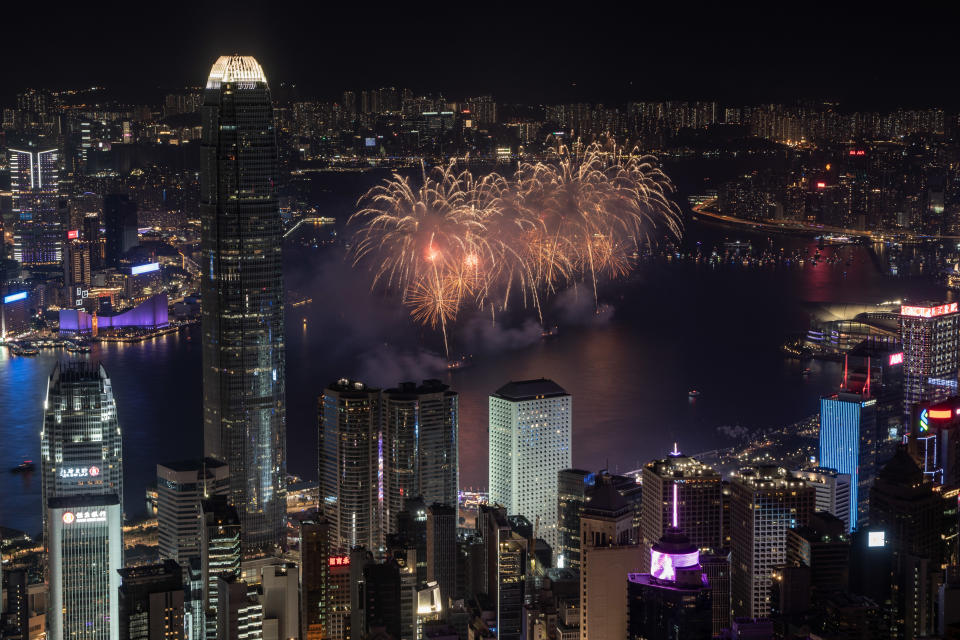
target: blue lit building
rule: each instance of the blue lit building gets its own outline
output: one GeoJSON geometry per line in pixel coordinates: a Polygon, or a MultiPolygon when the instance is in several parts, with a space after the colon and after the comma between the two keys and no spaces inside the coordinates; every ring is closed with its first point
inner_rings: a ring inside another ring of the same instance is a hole
{"type": "Polygon", "coordinates": [[[849,521],[851,531],[866,522],[869,506],[869,488],[875,478],[877,451],[876,425],[877,399],[869,397],[869,386],[864,394],[842,391],[834,395],[821,398],[819,465],[851,476],[849,521]]]}

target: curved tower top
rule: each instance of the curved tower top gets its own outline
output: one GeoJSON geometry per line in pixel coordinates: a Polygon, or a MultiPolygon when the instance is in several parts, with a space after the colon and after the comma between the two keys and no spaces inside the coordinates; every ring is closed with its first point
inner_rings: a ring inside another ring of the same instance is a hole
{"type": "Polygon", "coordinates": [[[212,67],[206,85],[206,89],[219,89],[220,85],[224,83],[247,82],[261,82],[266,84],[267,80],[262,68],[255,58],[250,56],[234,55],[219,57],[212,67]]]}

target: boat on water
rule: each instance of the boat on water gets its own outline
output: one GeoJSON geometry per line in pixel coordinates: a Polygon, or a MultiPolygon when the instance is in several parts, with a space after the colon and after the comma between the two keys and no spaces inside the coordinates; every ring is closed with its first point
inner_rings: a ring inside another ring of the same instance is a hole
{"type": "Polygon", "coordinates": [[[22,473],[31,472],[35,470],[35,465],[32,460],[25,460],[20,464],[10,470],[13,473],[22,473]]]}
{"type": "Polygon", "coordinates": [[[39,350],[34,344],[30,343],[26,343],[22,345],[21,344],[18,355],[29,356],[35,356],[39,354],[39,350]]]}
{"type": "Polygon", "coordinates": [[[449,360],[447,363],[447,367],[449,371],[454,371],[462,369],[468,367],[472,363],[471,356],[464,355],[457,359],[453,360],[449,360]]]}
{"type": "Polygon", "coordinates": [[[553,327],[545,328],[542,332],[542,337],[545,338],[554,337],[559,335],[559,327],[556,325],[551,326],[553,327]]]}
{"type": "Polygon", "coordinates": [[[695,398],[699,397],[701,394],[700,390],[693,389],[688,392],[688,396],[691,398],[695,398]]]}
{"type": "Polygon", "coordinates": [[[805,376],[809,376],[811,372],[810,368],[805,368],[804,370],[803,368],[802,375],[805,376]]]}

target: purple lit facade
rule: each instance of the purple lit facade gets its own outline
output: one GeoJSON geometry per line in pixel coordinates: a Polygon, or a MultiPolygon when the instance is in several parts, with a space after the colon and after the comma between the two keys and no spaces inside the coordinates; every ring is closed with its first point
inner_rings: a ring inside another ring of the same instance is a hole
{"type": "MultiPolygon", "coordinates": [[[[169,323],[168,314],[168,299],[166,294],[162,293],[154,296],[132,309],[116,315],[108,316],[96,316],[96,322],[99,330],[113,328],[130,328],[153,329],[166,327],[169,323]]],[[[85,334],[92,333],[94,316],[82,310],[76,309],[61,309],[59,314],[60,328],[60,334],[85,334]]]]}

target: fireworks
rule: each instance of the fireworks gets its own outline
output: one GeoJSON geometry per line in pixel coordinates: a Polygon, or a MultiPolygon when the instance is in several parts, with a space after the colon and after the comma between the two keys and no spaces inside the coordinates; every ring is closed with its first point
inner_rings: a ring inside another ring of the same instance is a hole
{"type": "Polygon", "coordinates": [[[601,142],[570,147],[557,143],[540,163],[521,162],[513,177],[492,174],[477,180],[469,171],[458,171],[454,162],[423,172],[418,187],[396,174],[361,197],[361,208],[350,220],[359,226],[354,252],[354,264],[369,258],[376,261],[372,285],[398,291],[416,321],[441,330],[447,345],[447,330],[464,308],[503,310],[514,295],[541,314],[542,300],[578,280],[589,281],[596,303],[598,279],[623,277],[630,271],[630,256],[659,233],[680,236],[680,211],[670,198],[674,186],[651,157],[601,142]]]}

